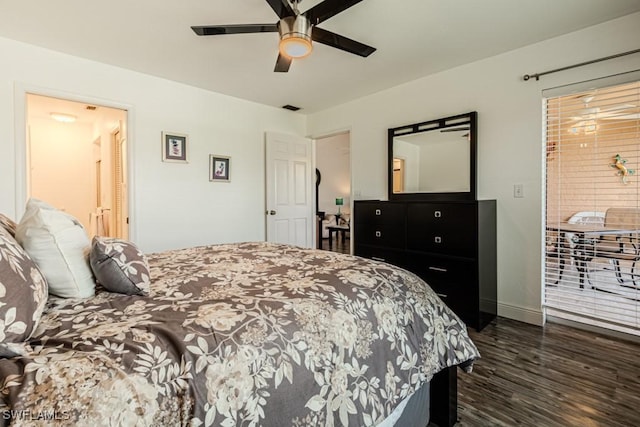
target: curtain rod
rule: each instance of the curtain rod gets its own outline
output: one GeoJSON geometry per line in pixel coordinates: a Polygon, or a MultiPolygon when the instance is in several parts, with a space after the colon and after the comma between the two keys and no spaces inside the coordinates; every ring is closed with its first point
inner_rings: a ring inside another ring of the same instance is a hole
{"type": "Polygon", "coordinates": [[[634,50],[625,52],[601,58],[568,66],[560,68],[539,73],[531,74],[525,74],[522,80],[527,81],[534,77],[537,82],[541,76],[558,72],[595,63],[633,54],[640,52],[640,49],[636,49],[634,50]]]}

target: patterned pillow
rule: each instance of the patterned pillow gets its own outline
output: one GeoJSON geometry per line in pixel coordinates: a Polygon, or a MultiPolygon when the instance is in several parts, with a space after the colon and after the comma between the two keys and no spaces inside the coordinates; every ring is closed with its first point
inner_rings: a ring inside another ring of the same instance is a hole
{"type": "Polygon", "coordinates": [[[98,282],[109,291],[130,295],[148,295],[150,284],[150,276],[148,263],[145,256],[141,253],[135,244],[121,239],[98,237],[94,237],[90,254],[90,265],[98,282]]]}
{"type": "Polygon", "coordinates": [[[0,227],[2,227],[13,237],[15,237],[15,233],[17,225],[13,220],[3,214],[0,213],[0,227]]]}
{"type": "Polygon", "coordinates": [[[20,349],[36,328],[44,309],[48,297],[47,284],[39,269],[29,256],[8,231],[0,226],[0,357],[11,357],[21,353],[20,349]]]}

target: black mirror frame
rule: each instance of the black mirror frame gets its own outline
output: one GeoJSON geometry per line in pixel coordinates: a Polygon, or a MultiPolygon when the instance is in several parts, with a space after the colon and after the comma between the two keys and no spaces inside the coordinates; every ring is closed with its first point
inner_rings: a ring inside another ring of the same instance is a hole
{"type": "Polygon", "coordinates": [[[388,128],[388,199],[393,201],[475,201],[477,194],[476,182],[477,160],[477,112],[473,111],[468,113],[394,128],[388,128]],[[470,177],[470,181],[469,192],[415,193],[393,193],[393,140],[395,136],[405,135],[425,132],[447,128],[457,127],[462,125],[469,125],[470,129],[470,161],[469,165],[470,177]]]}

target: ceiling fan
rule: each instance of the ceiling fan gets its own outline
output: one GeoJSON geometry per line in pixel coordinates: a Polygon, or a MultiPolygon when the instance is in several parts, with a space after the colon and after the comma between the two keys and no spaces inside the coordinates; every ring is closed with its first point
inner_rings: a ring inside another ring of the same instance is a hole
{"type": "Polygon", "coordinates": [[[578,97],[584,103],[584,108],[580,111],[578,116],[571,117],[570,119],[577,122],[591,120],[600,120],[602,119],[609,120],[630,118],[626,116],[634,116],[636,105],[626,103],[622,104],[612,105],[606,108],[588,106],[594,99],[596,96],[589,94],[578,97]]]}
{"type": "Polygon", "coordinates": [[[276,24],[247,24],[196,26],[191,27],[196,34],[202,36],[246,33],[279,32],[280,36],[279,52],[274,71],[279,72],[288,72],[293,59],[300,58],[308,55],[312,49],[312,41],[316,42],[364,57],[370,56],[376,49],[351,39],[318,27],[317,25],[358,3],[363,0],[324,0],[301,14],[297,5],[303,0],[265,0],[280,18],[276,24]]]}
{"type": "Polygon", "coordinates": [[[575,97],[582,102],[584,106],[578,113],[579,115],[570,117],[571,124],[568,129],[569,133],[576,134],[582,133],[587,134],[594,134],[599,127],[598,120],[626,120],[638,118],[637,109],[635,105],[622,103],[615,105],[611,105],[606,108],[595,106],[595,107],[588,105],[594,100],[595,95],[589,93],[575,97]]]}

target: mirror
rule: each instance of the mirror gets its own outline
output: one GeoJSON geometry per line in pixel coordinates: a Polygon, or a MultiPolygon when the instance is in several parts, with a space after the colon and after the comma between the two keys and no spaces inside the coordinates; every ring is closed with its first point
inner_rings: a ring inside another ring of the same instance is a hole
{"type": "Polygon", "coordinates": [[[476,200],[476,164],[477,112],[470,113],[389,129],[389,200],[476,200]]]}

